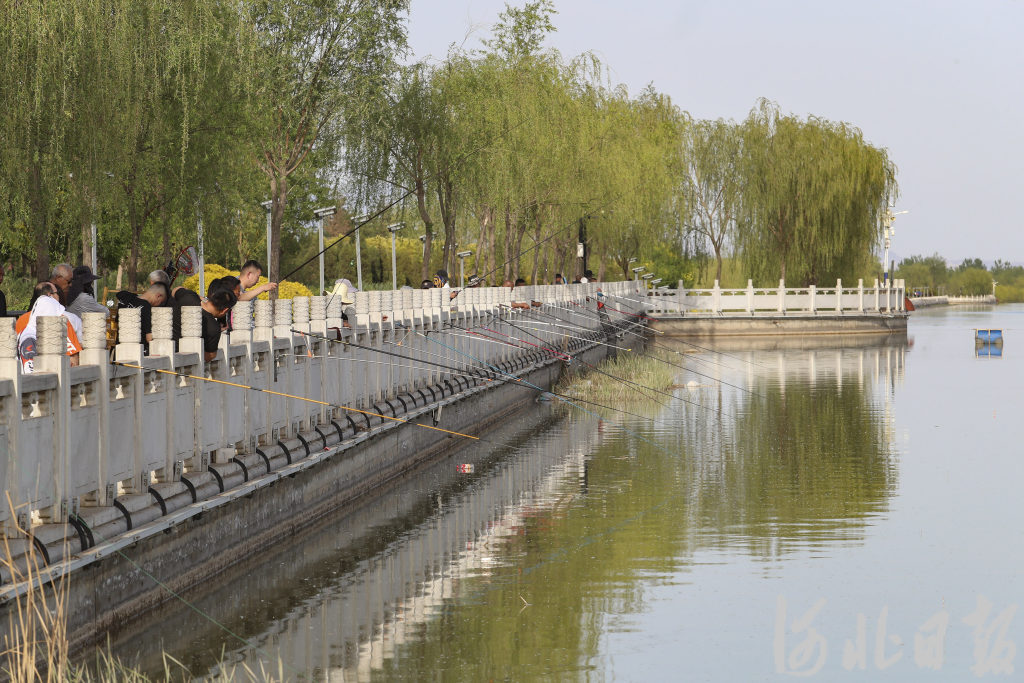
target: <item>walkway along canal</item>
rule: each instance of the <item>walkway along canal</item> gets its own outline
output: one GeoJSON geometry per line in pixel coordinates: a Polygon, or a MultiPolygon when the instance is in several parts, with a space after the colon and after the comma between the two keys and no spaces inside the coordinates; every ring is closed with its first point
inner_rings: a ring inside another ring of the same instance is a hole
{"type": "MultiPolygon", "coordinates": [[[[68,633],[74,649],[99,640],[111,627],[141,613],[292,536],[331,512],[365,501],[387,484],[458,447],[502,446],[483,431],[529,404],[578,359],[592,364],[609,353],[608,341],[644,326],[634,282],[533,287],[465,289],[452,301],[444,289],[359,292],[347,314],[352,327],[343,325],[341,300],[320,297],[238,303],[233,313],[235,328],[210,362],[201,362],[200,308],[183,308],[181,342],[171,342],[170,309],[154,309],[150,355],[143,355],[137,310],[120,311],[121,341],[108,359],[103,314],[85,314],[82,365],[69,368],[61,319],[40,318],[35,374],[18,374],[12,320],[0,327],[0,475],[16,507],[14,514],[0,509],[0,520],[16,554],[33,549],[45,559],[44,579],[69,574],[68,633]],[[533,331],[529,342],[516,335],[518,322],[562,319],[573,334],[553,326],[533,331]],[[615,295],[615,311],[599,304],[615,295]]],[[[12,601],[29,588],[4,574],[0,594],[5,621],[12,617],[12,601]]]]}

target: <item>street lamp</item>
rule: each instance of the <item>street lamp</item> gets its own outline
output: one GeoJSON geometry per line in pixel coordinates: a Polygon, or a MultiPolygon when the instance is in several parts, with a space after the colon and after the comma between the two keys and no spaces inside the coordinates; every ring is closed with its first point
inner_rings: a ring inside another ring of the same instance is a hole
{"type": "Polygon", "coordinates": [[[331,206],[314,210],[314,216],[319,219],[318,230],[319,270],[319,282],[320,286],[319,291],[321,295],[325,293],[324,243],[324,225],[327,219],[336,214],[337,210],[336,206],[331,206]]]}
{"type": "Polygon", "coordinates": [[[265,266],[268,281],[270,280],[271,252],[272,213],[273,200],[268,200],[261,203],[261,206],[265,209],[266,215],[266,253],[267,253],[265,266]]]}
{"type": "Polygon", "coordinates": [[[353,230],[355,233],[355,249],[356,257],[357,279],[357,289],[362,290],[361,252],[360,234],[359,229],[368,219],[368,215],[361,215],[352,218],[353,224],[353,230]]]}
{"type": "Polygon", "coordinates": [[[888,287],[889,275],[889,251],[891,239],[894,234],[894,229],[892,225],[895,216],[909,213],[909,209],[893,213],[889,207],[883,219],[884,252],[883,273],[883,284],[888,287]]]}
{"type": "Polygon", "coordinates": [[[387,230],[391,233],[392,249],[392,270],[393,290],[397,290],[397,271],[396,248],[396,235],[397,231],[405,227],[405,222],[398,222],[387,226],[387,230]]]}
{"type": "Polygon", "coordinates": [[[464,260],[473,254],[473,250],[467,250],[456,253],[456,255],[459,259],[460,265],[460,289],[465,289],[464,276],[464,260]]]}
{"type": "Polygon", "coordinates": [[[639,278],[639,273],[645,270],[645,267],[641,266],[637,266],[639,267],[634,267],[630,270],[633,272],[633,280],[635,281],[639,278]]]}

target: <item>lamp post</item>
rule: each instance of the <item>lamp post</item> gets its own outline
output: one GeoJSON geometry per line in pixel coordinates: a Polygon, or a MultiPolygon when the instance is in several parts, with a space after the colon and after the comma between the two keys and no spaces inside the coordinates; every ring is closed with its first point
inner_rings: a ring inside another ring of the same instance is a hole
{"type": "Polygon", "coordinates": [[[319,219],[318,230],[319,266],[319,291],[322,295],[325,291],[325,275],[324,252],[324,225],[327,219],[336,214],[337,210],[336,206],[330,206],[314,210],[314,215],[319,219]]]}
{"type": "Polygon", "coordinates": [[[392,270],[393,290],[397,290],[397,271],[396,248],[396,232],[406,226],[404,222],[398,222],[387,226],[387,230],[391,233],[392,249],[392,270]]]}
{"type": "Polygon", "coordinates": [[[266,275],[269,282],[270,278],[271,256],[272,211],[273,201],[268,200],[261,203],[261,206],[265,209],[266,215],[266,262],[264,266],[266,269],[266,275]]]}
{"type": "Polygon", "coordinates": [[[641,266],[633,267],[631,270],[633,274],[633,280],[635,281],[639,278],[639,273],[645,270],[645,267],[641,266]]]}
{"type": "Polygon", "coordinates": [[[895,216],[910,213],[906,210],[893,213],[890,207],[883,218],[884,253],[883,272],[883,283],[887,288],[889,280],[889,250],[892,236],[894,235],[894,229],[892,225],[895,216]]]}
{"type": "Polygon", "coordinates": [[[460,289],[465,289],[464,274],[464,260],[473,254],[473,250],[467,250],[456,253],[456,255],[459,259],[460,267],[460,289]]]}
{"type": "Polygon", "coordinates": [[[360,233],[360,227],[368,220],[368,215],[362,215],[352,218],[353,224],[353,230],[355,233],[355,248],[356,258],[357,280],[357,289],[362,290],[361,252],[360,233]]]}

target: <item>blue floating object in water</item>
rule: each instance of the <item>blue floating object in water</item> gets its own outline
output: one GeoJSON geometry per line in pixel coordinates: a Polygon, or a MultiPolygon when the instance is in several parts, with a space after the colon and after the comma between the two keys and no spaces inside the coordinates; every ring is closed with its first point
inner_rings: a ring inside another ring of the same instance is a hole
{"type": "Polygon", "coordinates": [[[1002,342],[1003,338],[1001,329],[976,329],[976,341],[989,344],[998,344],[1002,342]]]}
{"type": "Polygon", "coordinates": [[[1002,358],[1002,344],[981,343],[976,345],[975,352],[977,358],[1002,358]]]}

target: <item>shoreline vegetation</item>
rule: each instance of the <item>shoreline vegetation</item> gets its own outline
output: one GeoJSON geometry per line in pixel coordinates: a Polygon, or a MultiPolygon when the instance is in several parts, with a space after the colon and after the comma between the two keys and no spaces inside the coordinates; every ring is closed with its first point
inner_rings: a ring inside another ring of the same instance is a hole
{"type": "MultiPolygon", "coordinates": [[[[39,574],[45,563],[24,529],[19,529],[19,539],[0,537],[0,571],[6,575],[11,583],[27,582],[33,587],[13,599],[11,627],[0,643],[0,678],[21,683],[125,683],[148,683],[152,681],[193,680],[199,675],[209,682],[224,683],[241,680],[270,682],[287,680],[282,660],[277,662],[276,671],[263,668],[254,672],[248,665],[231,663],[223,654],[220,663],[209,673],[196,674],[165,651],[162,656],[164,671],[157,677],[148,676],[121,661],[111,653],[109,646],[95,648],[76,657],[72,656],[66,628],[66,609],[71,583],[67,574],[50,582],[42,581],[39,574]],[[14,543],[24,543],[27,547],[24,555],[14,552],[14,543]]],[[[8,494],[7,504],[14,510],[8,494]]]]}
{"type": "MultiPolygon", "coordinates": [[[[577,398],[613,406],[619,406],[628,401],[630,405],[663,403],[668,397],[656,392],[669,392],[681,386],[676,384],[679,369],[670,365],[659,356],[655,357],[650,353],[619,352],[616,356],[603,361],[593,369],[563,378],[555,388],[556,392],[570,399],[577,398]]],[[[583,404],[583,408],[597,412],[607,411],[599,407],[583,404]]]]}

